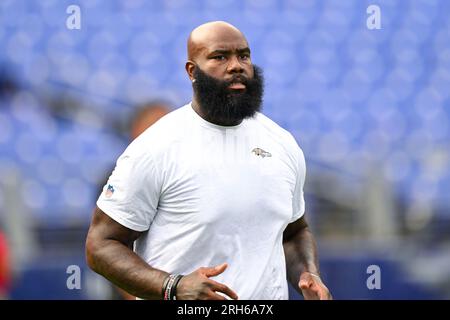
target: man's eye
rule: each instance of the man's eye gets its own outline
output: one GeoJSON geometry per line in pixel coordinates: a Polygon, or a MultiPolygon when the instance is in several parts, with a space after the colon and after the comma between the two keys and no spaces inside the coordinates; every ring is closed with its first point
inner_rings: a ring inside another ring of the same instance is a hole
{"type": "Polygon", "coordinates": [[[251,57],[247,54],[243,54],[245,55],[241,55],[241,59],[244,60],[246,60],[250,58],[251,57]]]}
{"type": "Polygon", "coordinates": [[[221,55],[219,56],[212,57],[214,58],[212,59],[219,60],[220,61],[225,60],[225,56],[221,55]]]}

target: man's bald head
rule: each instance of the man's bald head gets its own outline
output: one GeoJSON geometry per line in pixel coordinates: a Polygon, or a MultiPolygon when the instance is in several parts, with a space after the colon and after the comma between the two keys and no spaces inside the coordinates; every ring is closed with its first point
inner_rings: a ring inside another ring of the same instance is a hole
{"type": "Polygon", "coordinates": [[[188,60],[195,60],[200,52],[209,48],[214,45],[220,45],[222,43],[239,42],[248,46],[248,42],[242,32],[237,28],[229,23],[222,21],[213,21],[201,25],[197,27],[190,33],[187,44],[188,60]]]}
{"type": "Polygon", "coordinates": [[[208,121],[221,125],[235,125],[244,119],[253,116],[255,112],[259,110],[262,101],[263,87],[262,75],[256,73],[252,63],[250,49],[247,41],[242,32],[231,24],[221,21],[216,21],[201,25],[192,31],[188,40],[188,60],[184,66],[191,81],[194,93],[193,102],[193,108],[208,121]]]}

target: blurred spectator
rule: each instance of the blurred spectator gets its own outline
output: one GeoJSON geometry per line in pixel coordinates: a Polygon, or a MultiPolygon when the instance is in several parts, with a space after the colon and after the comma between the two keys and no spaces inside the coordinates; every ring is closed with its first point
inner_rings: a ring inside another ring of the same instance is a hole
{"type": "Polygon", "coordinates": [[[0,300],[8,298],[8,293],[10,286],[11,278],[10,257],[8,244],[5,236],[0,227],[0,300]]]}
{"type": "Polygon", "coordinates": [[[130,139],[133,140],[162,117],[168,113],[171,109],[166,102],[162,101],[154,101],[139,107],[137,111],[132,118],[130,125],[130,139]]]}
{"type": "MultiPolygon", "coordinates": [[[[129,126],[129,136],[131,141],[138,137],[142,133],[162,117],[171,111],[171,108],[167,102],[157,100],[147,103],[137,108],[137,110],[132,117],[129,126]]],[[[136,298],[125,291],[117,287],[114,287],[117,289],[112,291],[112,299],[117,300],[123,299],[126,300],[133,300],[136,298]]],[[[105,186],[110,173],[108,175],[99,188],[101,190],[105,186]]]]}
{"type": "Polygon", "coordinates": [[[7,71],[5,67],[0,66],[0,99],[3,99],[11,96],[18,91],[18,87],[15,81],[11,75],[9,71],[7,71]]]}

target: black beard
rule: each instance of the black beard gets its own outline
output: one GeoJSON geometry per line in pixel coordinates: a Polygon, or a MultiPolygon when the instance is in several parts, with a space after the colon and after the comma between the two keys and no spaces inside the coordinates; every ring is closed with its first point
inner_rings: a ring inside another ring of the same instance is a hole
{"type": "Polygon", "coordinates": [[[263,73],[260,67],[254,65],[254,77],[249,79],[240,74],[235,74],[232,80],[226,81],[215,78],[208,75],[197,66],[196,67],[193,75],[195,79],[193,86],[196,99],[203,114],[208,121],[220,125],[234,125],[239,123],[244,119],[253,117],[261,108],[264,89],[264,82],[263,73]],[[246,89],[240,92],[235,92],[228,88],[234,82],[236,82],[236,78],[245,85],[246,89]]]}

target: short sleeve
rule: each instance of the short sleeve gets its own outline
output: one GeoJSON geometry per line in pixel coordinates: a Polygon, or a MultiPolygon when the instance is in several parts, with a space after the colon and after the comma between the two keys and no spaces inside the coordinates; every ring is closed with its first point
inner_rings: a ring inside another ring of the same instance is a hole
{"type": "Polygon", "coordinates": [[[292,202],[293,214],[291,222],[295,221],[302,217],[305,211],[305,205],[304,194],[303,190],[305,181],[306,171],[306,165],[304,155],[301,149],[297,145],[298,151],[296,161],[296,182],[294,190],[293,198],[292,202]]]}
{"type": "Polygon", "coordinates": [[[161,188],[158,177],[157,170],[150,154],[141,152],[132,152],[137,149],[129,147],[119,158],[114,169],[97,201],[97,206],[110,217],[122,225],[130,229],[137,231],[144,231],[148,230],[155,216],[157,210],[161,188]]]}

